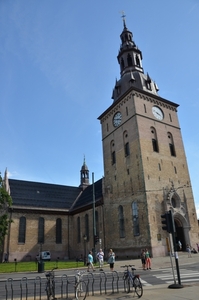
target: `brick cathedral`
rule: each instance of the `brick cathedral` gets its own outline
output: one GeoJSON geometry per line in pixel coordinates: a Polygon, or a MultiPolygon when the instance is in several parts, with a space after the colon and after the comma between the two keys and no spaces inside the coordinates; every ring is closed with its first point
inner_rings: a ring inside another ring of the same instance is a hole
{"type": "Polygon", "coordinates": [[[132,32],[128,28],[123,17],[123,29],[120,36],[121,42],[117,59],[120,69],[120,79],[116,80],[112,95],[112,100],[109,106],[98,118],[101,124],[104,171],[104,177],[96,182],[91,181],[89,171],[85,159],[80,170],[80,185],[76,187],[9,179],[6,170],[4,178],[4,183],[12,198],[13,204],[9,212],[9,216],[13,221],[4,242],[4,248],[2,254],[7,253],[9,261],[18,260],[34,260],[40,248],[51,252],[52,259],[72,259],[80,257],[92,249],[102,247],[106,254],[109,248],[113,248],[117,258],[138,258],[141,248],[148,248],[153,256],[165,256],[168,252],[167,244],[168,238],[168,233],[162,229],[161,215],[170,209],[173,213],[176,230],[176,241],[181,240],[184,250],[187,243],[193,245],[199,240],[199,229],[189,173],[177,112],[178,104],[159,96],[157,84],[152,79],[148,73],[144,73],[142,62],[142,53],[134,41],[132,32]],[[94,235],[99,238],[95,246],[94,235]]]}

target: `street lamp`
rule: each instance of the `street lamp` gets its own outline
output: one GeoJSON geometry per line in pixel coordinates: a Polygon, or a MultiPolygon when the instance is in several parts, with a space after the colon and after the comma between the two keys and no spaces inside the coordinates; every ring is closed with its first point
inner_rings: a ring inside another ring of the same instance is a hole
{"type": "Polygon", "coordinates": [[[83,236],[84,240],[84,265],[86,265],[86,246],[87,236],[85,235],[83,236]]]}

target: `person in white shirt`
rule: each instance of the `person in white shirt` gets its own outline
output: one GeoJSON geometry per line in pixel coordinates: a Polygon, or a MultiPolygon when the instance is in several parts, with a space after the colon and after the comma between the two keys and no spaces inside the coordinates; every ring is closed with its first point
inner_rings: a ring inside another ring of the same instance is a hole
{"type": "Polygon", "coordinates": [[[97,254],[97,258],[99,261],[99,265],[100,271],[103,271],[102,267],[103,269],[104,257],[104,252],[102,250],[101,248],[97,254]]]}

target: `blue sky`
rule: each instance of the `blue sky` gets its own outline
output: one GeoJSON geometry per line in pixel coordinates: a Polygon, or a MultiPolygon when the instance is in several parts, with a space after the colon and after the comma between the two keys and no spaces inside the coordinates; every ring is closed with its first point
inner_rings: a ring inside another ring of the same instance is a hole
{"type": "Polygon", "coordinates": [[[116,78],[120,77],[117,56],[120,44],[120,37],[123,27],[120,11],[125,11],[127,28],[133,32],[134,40],[142,52],[144,69],[159,86],[159,95],[180,105],[178,112],[196,205],[199,217],[198,171],[199,167],[199,115],[199,41],[198,30],[199,0],[102,0],[98,1],[90,0],[0,0],[0,90],[1,136],[0,170],[2,174],[8,168],[10,178],[77,186],[80,182],[80,170],[85,155],[90,174],[94,172],[96,181],[104,175],[100,124],[97,118],[112,102],[111,97],[116,78]]]}

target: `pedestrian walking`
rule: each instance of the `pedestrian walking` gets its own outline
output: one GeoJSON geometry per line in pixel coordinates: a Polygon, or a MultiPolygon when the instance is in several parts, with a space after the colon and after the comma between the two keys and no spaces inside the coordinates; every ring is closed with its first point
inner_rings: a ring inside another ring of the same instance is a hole
{"type": "Polygon", "coordinates": [[[147,271],[149,269],[151,269],[151,259],[150,254],[148,250],[149,249],[145,249],[145,253],[146,267],[147,271]]]}
{"type": "Polygon", "coordinates": [[[99,265],[100,271],[103,271],[102,267],[103,269],[104,257],[104,252],[102,250],[101,248],[97,254],[97,258],[99,262],[99,265]]]}
{"type": "Polygon", "coordinates": [[[110,249],[109,254],[108,263],[110,266],[110,270],[113,271],[114,269],[115,258],[115,254],[112,249],[110,249]]]}
{"type": "Polygon", "coordinates": [[[191,254],[191,247],[188,243],[186,246],[186,249],[188,253],[188,257],[192,257],[191,254]]]}
{"type": "Polygon", "coordinates": [[[93,260],[92,251],[89,251],[88,257],[88,261],[87,263],[88,269],[87,270],[89,273],[91,267],[94,272],[93,260]]]}
{"type": "Polygon", "coordinates": [[[8,255],[9,254],[5,253],[4,258],[4,262],[7,263],[8,261],[8,255]]]}
{"type": "Polygon", "coordinates": [[[143,248],[141,251],[141,258],[142,266],[143,270],[146,270],[146,258],[145,251],[143,248]]]}
{"type": "Polygon", "coordinates": [[[178,242],[179,249],[181,252],[182,248],[182,244],[180,240],[178,242]]]}

